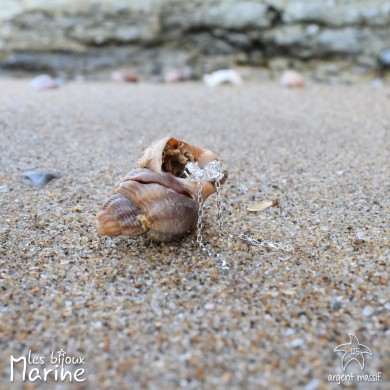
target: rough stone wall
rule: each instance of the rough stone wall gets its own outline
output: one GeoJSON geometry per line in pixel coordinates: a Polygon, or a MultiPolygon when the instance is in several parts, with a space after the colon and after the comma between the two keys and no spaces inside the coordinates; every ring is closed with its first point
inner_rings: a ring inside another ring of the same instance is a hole
{"type": "Polygon", "coordinates": [[[249,70],[260,70],[272,75],[290,66],[320,79],[339,77],[352,80],[359,77],[373,77],[384,72],[390,64],[390,1],[376,0],[195,0],[1,0],[0,13],[0,67],[13,70],[18,69],[33,71],[51,71],[61,75],[73,76],[81,74],[93,74],[102,70],[119,66],[130,66],[145,74],[187,64],[191,65],[197,75],[220,67],[239,67],[249,70]]]}

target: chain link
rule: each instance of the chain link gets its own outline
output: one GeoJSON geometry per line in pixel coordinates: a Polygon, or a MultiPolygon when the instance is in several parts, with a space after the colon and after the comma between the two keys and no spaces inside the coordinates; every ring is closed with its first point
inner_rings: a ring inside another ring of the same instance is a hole
{"type": "Polygon", "coordinates": [[[197,243],[202,252],[208,256],[216,258],[221,260],[221,268],[225,270],[229,269],[226,258],[221,254],[216,252],[204,244],[202,235],[204,211],[204,203],[202,189],[202,178],[205,170],[208,175],[208,179],[215,179],[218,227],[222,236],[228,237],[230,239],[238,238],[245,242],[257,247],[283,251],[286,252],[293,252],[294,248],[289,244],[279,243],[266,240],[259,241],[245,234],[230,233],[225,229],[223,215],[221,184],[220,180],[223,176],[219,165],[215,161],[210,163],[210,167],[206,166],[203,170],[198,167],[197,164],[189,163],[187,169],[187,176],[189,179],[197,182],[198,217],[197,224],[197,243]]]}
{"type": "Polygon", "coordinates": [[[216,252],[206,247],[203,242],[202,232],[203,226],[202,222],[204,214],[203,201],[203,197],[201,181],[198,176],[196,179],[198,186],[198,210],[197,233],[197,242],[200,249],[207,255],[221,260],[221,267],[224,271],[229,269],[226,259],[223,255],[216,252]]]}
{"type": "Polygon", "coordinates": [[[216,181],[215,183],[217,195],[216,202],[217,200],[217,217],[219,228],[222,234],[230,238],[238,238],[250,244],[258,247],[262,247],[270,249],[279,250],[287,252],[293,252],[294,248],[289,244],[278,243],[266,240],[259,241],[247,235],[243,234],[231,233],[227,232],[224,227],[224,223],[222,215],[222,203],[221,186],[220,181],[216,181]]]}

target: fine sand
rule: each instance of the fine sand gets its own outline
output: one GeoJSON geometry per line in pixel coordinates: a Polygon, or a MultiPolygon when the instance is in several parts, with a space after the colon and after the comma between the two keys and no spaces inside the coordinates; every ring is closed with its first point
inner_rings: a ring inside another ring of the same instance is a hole
{"type": "Polygon", "coordinates": [[[355,373],[382,374],[380,383],[358,383],[357,388],[388,388],[390,379],[389,287],[390,143],[390,91],[388,87],[311,85],[295,91],[270,83],[209,89],[200,84],[171,85],[95,83],[67,84],[58,90],[38,92],[29,89],[27,81],[0,81],[0,389],[177,389],[218,389],[305,388],[309,390],[338,387],[328,382],[328,375],[341,374],[341,354],[333,351],[339,344],[347,343],[351,332],[373,353],[365,356],[364,372],[354,361],[348,367],[355,373]],[[228,258],[230,270],[224,272],[214,258],[205,258],[197,248],[195,234],[170,244],[156,244],[142,237],[100,238],[96,233],[93,220],[103,201],[111,195],[114,184],[133,168],[142,151],[154,141],[170,134],[218,153],[230,176],[223,188],[227,231],[247,233],[261,239],[293,244],[296,252],[271,251],[219,237],[216,218],[215,195],[207,199],[204,239],[228,258]],[[10,356],[27,356],[29,350],[45,359],[45,364],[28,367],[50,368],[50,354],[63,349],[68,356],[83,357],[86,381],[80,384],[50,381],[21,382],[22,364],[16,365],[17,381],[10,383],[10,356]],[[62,175],[42,188],[34,188],[21,174],[33,170],[56,171],[62,175]],[[246,211],[253,202],[278,198],[279,207],[271,207],[257,213],[246,211]]]}

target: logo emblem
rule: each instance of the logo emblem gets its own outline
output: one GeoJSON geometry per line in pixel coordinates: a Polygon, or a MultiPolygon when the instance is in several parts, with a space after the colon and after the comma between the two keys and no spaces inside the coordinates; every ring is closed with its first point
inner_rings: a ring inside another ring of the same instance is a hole
{"type": "Polygon", "coordinates": [[[350,339],[349,343],[342,344],[338,346],[334,349],[334,352],[342,352],[344,353],[341,359],[341,365],[344,373],[348,364],[355,360],[359,363],[361,370],[363,370],[365,365],[364,354],[368,354],[372,356],[371,350],[366,345],[360,344],[358,338],[353,334],[349,334],[350,339]]]}

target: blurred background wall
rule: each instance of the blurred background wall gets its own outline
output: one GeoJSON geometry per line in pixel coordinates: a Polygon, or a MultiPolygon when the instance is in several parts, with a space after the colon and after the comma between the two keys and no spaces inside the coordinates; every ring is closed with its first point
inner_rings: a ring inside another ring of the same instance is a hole
{"type": "Polygon", "coordinates": [[[157,74],[167,69],[187,65],[192,67],[194,77],[199,77],[206,72],[220,68],[240,68],[248,77],[260,74],[267,77],[279,74],[283,69],[292,68],[320,80],[337,79],[351,81],[363,78],[371,79],[385,73],[390,64],[390,2],[381,0],[185,0],[0,0],[0,67],[2,74],[45,71],[64,77],[75,77],[81,75],[94,78],[103,77],[105,71],[119,66],[131,67],[145,75],[157,74]]]}

